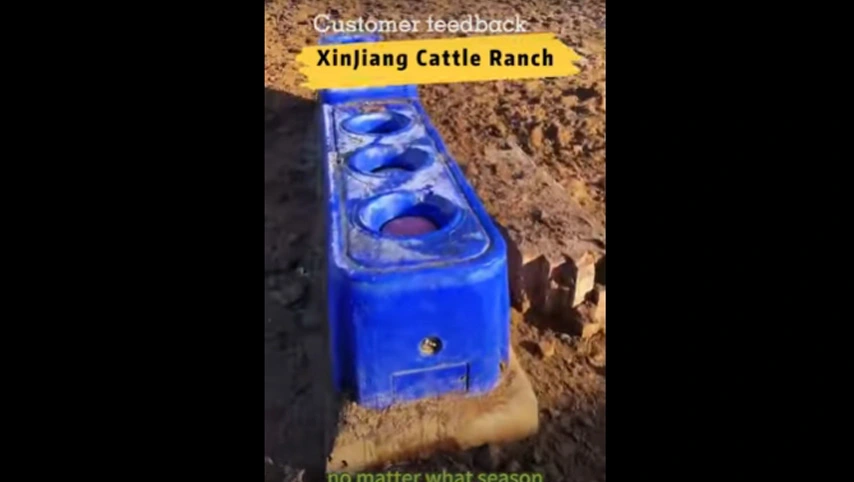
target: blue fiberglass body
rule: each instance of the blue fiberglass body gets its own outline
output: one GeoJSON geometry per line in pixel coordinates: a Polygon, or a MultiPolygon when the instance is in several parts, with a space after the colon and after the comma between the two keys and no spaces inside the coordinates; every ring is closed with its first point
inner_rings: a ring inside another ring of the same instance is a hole
{"type": "MultiPolygon", "coordinates": [[[[500,380],[501,368],[508,361],[509,337],[509,297],[505,242],[433,127],[420,102],[414,86],[329,90],[321,93],[320,120],[322,137],[326,227],[328,312],[333,375],[338,390],[351,392],[359,404],[374,408],[451,392],[482,393],[491,390],[500,380]],[[424,234],[403,235],[383,233],[383,225],[402,216],[426,218],[437,228],[424,234]]],[[[378,40],[369,36],[326,37],[322,45],[378,40]]]]}

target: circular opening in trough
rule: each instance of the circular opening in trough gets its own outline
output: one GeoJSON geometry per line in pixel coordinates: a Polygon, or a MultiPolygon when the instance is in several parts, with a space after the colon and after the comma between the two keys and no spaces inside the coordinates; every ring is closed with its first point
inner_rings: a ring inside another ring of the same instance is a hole
{"type": "Polygon", "coordinates": [[[423,339],[419,345],[419,350],[423,356],[430,356],[435,355],[440,352],[442,348],[442,344],[441,340],[437,337],[428,337],[423,339]]]}
{"type": "Polygon", "coordinates": [[[393,236],[416,236],[425,234],[438,230],[437,226],[429,218],[421,216],[402,216],[393,219],[384,224],[381,230],[382,234],[393,236]]]}
{"type": "Polygon", "coordinates": [[[350,157],[349,164],[352,169],[359,172],[370,174],[391,174],[395,172],[413,172],[428,166],[433,160],[433,154],[423,149],[411,147],[402,150],[398,147],[386,145],[374,145],[359,149],[350,157]]]}
{"type": "Polygon", "coordinates": [[[390,111],[378,112],[356,115],[347,119],[342,123],[342,127],[346,130],[352,133],[362,135],[387,135],[402,131],[411,125],[412,121],[409,117],[399,113],[390,111]]]}
{"type": "Polygon", "coordinates": [[[451,201],[436,195],[428,195],[422,199],[413,192],[400,191],[382,195],[367,202],[360,211],[359,215],[361,224],[375,233],[386,236],[402,238],[422,236],[430,233],[439,231],[453,224],[461,214],[460,210],[451,201]]]}

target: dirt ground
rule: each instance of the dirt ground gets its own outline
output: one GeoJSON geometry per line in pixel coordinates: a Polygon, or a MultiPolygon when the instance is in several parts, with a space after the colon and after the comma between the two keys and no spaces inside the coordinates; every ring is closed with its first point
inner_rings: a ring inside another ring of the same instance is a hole
{"type": "MultiPolygon", "coordinates": [[[[556,0],[414,0],[268,0],[265,4],[265,382],[265,479],[273,482],[302,477],[306,480],[321,476],[340,406],[329,390],[324,324],[313,308],[323,299],[315,284],[321,247],[315,238],[319,209],[317,195],[317,165],[311,143],[314,93],[301,87],[294,60],[300,49],[318,41],[310,21],[321,12],[342,19],[458,18],[468,14],[491,18],[521,16],[533,31],[552,32],[583,56],[580,74],[570,78],[420,86],[424,105],[451,152],[523,263],[541,254],[552,260],[586,250],[605,256],[605,2],[556,0]],[[510,154],[517,162],[504,162],[510,154]]],[[[548,480],[605,481],[605,385],[603,337],[582,339],[579,324],[566,321],[589,322],[590,302],[566,316],[545,315],[528,301],[515,300],[513,339],[520,361],[532,380],[540,405],[540,432],[536,437],[501,447],[486,447],[462,453],[442,454],[395,468],[416,471],[477,471],[481,470],[538,471],[548,480]],[[552,345],[555,352],[544,355],[542,348],[552,345]]],[[[389,39],[429,38],[431,34],[386,34],[389,39]]]]}

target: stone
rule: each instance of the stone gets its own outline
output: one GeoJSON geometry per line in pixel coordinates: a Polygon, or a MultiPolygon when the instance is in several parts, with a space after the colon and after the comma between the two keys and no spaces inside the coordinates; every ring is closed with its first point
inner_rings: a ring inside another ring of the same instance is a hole
{"type": "Polygon", "coordinates": [[[543,86],[542,81],[532,80],[525,83],[523,87],[526,93],[530,97],[536,97],[539,93],[543,86]]]}
{"type": "Polygon", "coordinates": [[[574,178],[569,180],[566,186],[566,188],[573,199],[579,202],[586,201],[590,199],[590,194],[587,188],[586,182],[583,179],[574,178]]]}
{"type": "Polygon", "coordinates": [[[557,130],[557,142],[560,147],[567,148],[571,148],[571,142],[574,135],[572,131],[564,126],[559,126],[557,130]]]}
{"type": "Polygon", "coordinates": [[[587,252],[574,261],[574,268],[575,280],[573,288],[572,306],[576,307],[584,303],[588,294],[594,289],[596,270],[596,260],[594,254],[587,252]]]}
{"type": "Polygon", "coordinates": [[[548,358],[554,355],[556,347],[555,346],[555,339],[544,339],[539,341],[538,345],[540,353],[543,358],[548,358]]]}
{"type": "Polygon", "coordinates": [[[605,292],[605,286],[601,285],[596,285],[594,293],[595,293],[595,300],[596,304],[593,313],[592,317],[595,322],[603,325],[603,329],[604,331],[605,319],[605,292]]]}
{"type": "Polygon", "coordinates": [[[536,126],[531,129],[529,137],[529,146],[533,149],[540,149],[543,145],[543,132],[541,126],[536,126]]]}
{"type": "Polygon", "coordinates": [[[587,340],[591,339],[593,337],[597,334],[602,331],[603,327],[601,324],[595,323],[588,323],[583,326],[582,331],[582,339],[587,340]]]}
{"type": "Polygon", "coordinates": [[[574,95],[568,95],[561,98],[561,104],[565,107],[570,108],[575,106],[578,105],[579,101],[578,97],[574,95]]]}
{"type": "Polygon", "coordinates": [[[570,148],[572,139],[574,134],[572,130],[558,122],[553,122],[546,131],[546,136],[559,148],[570,148]]]}
{"type": "Polygon", "coordinates": [[[511,308],[511,325],[514,326],[520,326],[524,321],[524,319],[523,312],[521,312],[511,308]]]}

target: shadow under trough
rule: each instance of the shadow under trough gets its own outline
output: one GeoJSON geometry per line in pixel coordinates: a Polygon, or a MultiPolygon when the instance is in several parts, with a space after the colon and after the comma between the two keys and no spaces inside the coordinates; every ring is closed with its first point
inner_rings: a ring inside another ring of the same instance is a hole
{"type": "Polygon", "coordinates": [[[306,470],[303,481],[325,480],[326,460],[335,436],[339,404],[331,383],[327,328],[323,307],[325,300],[322,284],[322,231],[319,200],[320,166],[314,127],[315,102],[271,89],[265,90],[265,458],[277,465],[306,470]]]}

